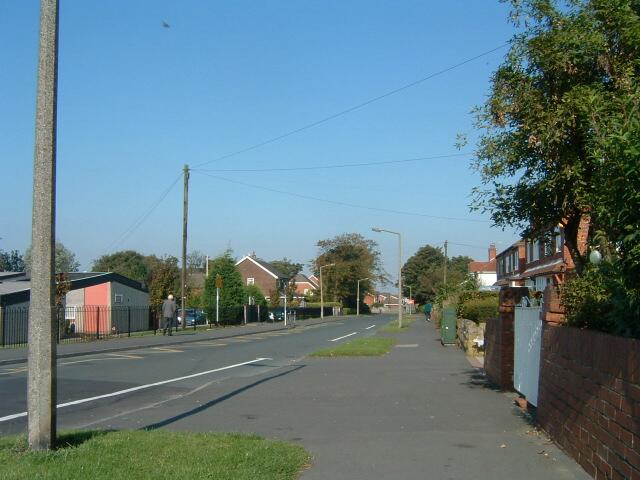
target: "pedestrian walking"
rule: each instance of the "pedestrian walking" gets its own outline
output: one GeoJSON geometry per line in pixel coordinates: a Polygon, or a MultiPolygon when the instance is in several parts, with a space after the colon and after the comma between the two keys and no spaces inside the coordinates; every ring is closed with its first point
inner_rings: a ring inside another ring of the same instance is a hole
{"type": "Polygon", "coordinates": [[[432,304],[428,302],[424,304],[424,312],[426,317],[426,321],[431,321],[432,304]]]}
{"type": "Polygon", "coordinates": [[[163,335],[167,334],[171,336],[172,334],[173,320],[174,320],[177,309],[176,303],[172,294],[169,294],[166,300],[163,301],[162,308],[162,314],[164,322],[163,331],[163,335]]]}

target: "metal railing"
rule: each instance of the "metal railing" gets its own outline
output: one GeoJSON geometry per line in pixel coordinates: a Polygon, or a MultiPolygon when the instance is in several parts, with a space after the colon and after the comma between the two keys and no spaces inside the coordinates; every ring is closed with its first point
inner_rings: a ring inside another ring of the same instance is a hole
{"type": "MultiPolygon", "coordinates": [[[[133,333],[142,332],[155,332],[159,327],[158,309],[154,307],[142,306],[76,306],[72,307],[56,307],[56,330],[55,335],[58,343],[69,343],[91,341],[112,337],[129,336],[133,333]]],[[[0,311],[0,347],[26,346],[28,341],[29,307],[2,307],[0,311]]]]}

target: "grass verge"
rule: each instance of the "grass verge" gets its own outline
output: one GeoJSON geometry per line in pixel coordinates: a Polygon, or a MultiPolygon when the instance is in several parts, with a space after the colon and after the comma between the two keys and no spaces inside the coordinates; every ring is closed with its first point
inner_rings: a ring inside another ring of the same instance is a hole
{"type": "Polygon", "coordinates": [[[380,329],[381,332],[392,333],[402,332],[407,330],[411,324],[415,321],[417,317],[403,317],[402,324],[402,328],[399,328],[397,319],[391,322],[384,327],[380,329]]]}
{"type": "Polygon", "coordinates": [[[375,337],[360,338],[333,348],[321,350],[314,353],[310,356],[321,357],[362,356],[382,356],[389,352],[395,343],[394,339],[387,337],[375,337]]]}
{"type": "Polygon", "coordinates": [[[59,449],[48,452],[31,452],[27,450],[25,437],[10,437],[0,438],[0,477],[4,479],[73,479],[112,480],[116,478],[139,479],[236,479],[240,480],[269,479],[285,480],[298,478],[300,471],[308,464],[310,457],[302,447],[284,442],[265,439],[257,436],[231,433],[182,433],[156,430],[152,431],[87,431],[62,433],[58,439],[59,449]]]}

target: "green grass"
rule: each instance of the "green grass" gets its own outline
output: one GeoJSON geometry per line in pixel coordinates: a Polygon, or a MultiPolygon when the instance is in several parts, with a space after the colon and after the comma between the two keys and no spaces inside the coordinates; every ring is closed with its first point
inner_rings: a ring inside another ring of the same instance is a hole
{"type": "Polygon", "coordinates": [[[392,333],[396,333],[406,331],[409,327],[417,318],[416,316],[408,317],[403,317],[402,324],[402,328],[399,328],[397,319],[391,322],[386,326],[380,329],[380,332],[392,333]]]}
{"type": "Polygon", "coordinates": [[[395,343],[394,339],[386,337],[375,337],[360,338],[333,348],[318,351],[312,354],[312,356],[321,357],[363,356],[381,356],[389,352],[395,343]]]}
{"type": "Polygon", "coordinates": [[[157,430],[153,431],[100,431],[63,433],[59,437],[59,449],[48,452],[29,452],[24,437],[10,437],[0,438],[0,479],[70,479],[113,480],[121,478],[130,480],[147,479],[219,479],[247,480],[262,479],[295,479],[308,464],[310,457],[302,447],[284,442],[264,439],[257,436],[229,433],[181,433],[157,430]]]}

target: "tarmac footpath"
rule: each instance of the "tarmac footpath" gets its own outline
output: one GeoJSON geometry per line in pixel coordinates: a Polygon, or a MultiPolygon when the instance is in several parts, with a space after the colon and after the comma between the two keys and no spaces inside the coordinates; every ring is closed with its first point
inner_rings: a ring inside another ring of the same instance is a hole
{"type": "Polygon", "coordinates": [[[313,459],[309,469],[302,473],[302,480],[358,479],[540,479],[585,480],[590,478],[581,467],[562,452],[513,405],[513,396],[496,390],[487,383],[481,369],[473,367],[457,347],[443,347],[432,324],[417,319],[406,333],[388,334],[398,338],[395,347],[387,356],[372,358],[304,358],[283,369],[280,374],[254,378],[249,386],[244,379],[231,379],[215,386],[215,391],[204,391],[194,400],[200,402],[209,399],[211,407],[178,416],[162,424],[165,428],[194,431],[242,431],[299,443],[312,453],[313,459]],[[228,397],[234,401],[219,401],[228,397]]]}

